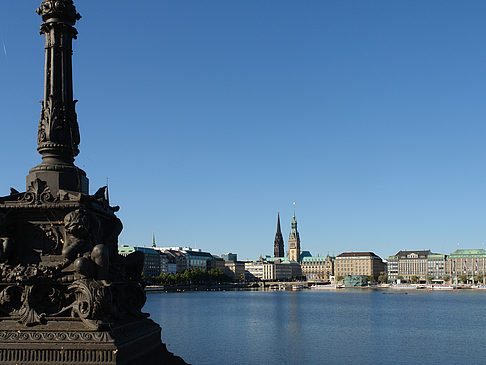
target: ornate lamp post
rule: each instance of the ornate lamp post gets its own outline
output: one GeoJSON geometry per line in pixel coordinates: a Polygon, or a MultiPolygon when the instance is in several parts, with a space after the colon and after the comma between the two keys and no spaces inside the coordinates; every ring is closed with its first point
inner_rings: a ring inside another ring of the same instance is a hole
{"type": "Polygon", "coordinates": [[[118,254],[118,236],[123,228],[121,222],[115,215],[119,208],[109,206],[104,187],[89,196],[87,175],[74,165],[80,140],[73,96],[72,59],[72,40],[78,35],[74,25],[80,19],[72,0],[45,0],[37,11],[44,21],[40,30],[45,37],[45,87],[36,148],[42,156],[41,164],[31,169],[27,179],[27,190],[23,193],[11,188],[11,194],[0,198],[0,365],[20,363],[37,364],[186,364],[183,360],[170,354],[162,343],[160,337],[161,329],[141,311],[146,299],[142,284],[143,253],[136,252],[124,258],[118,254]]]}
{"type": "Polygon", "coordinates": [[[27,179],[27,188],[37,179],[46,181],[54,194],[59,190],[77,191],[88,194],[88,180],[85,172],[74,165],[74,159],[79,153],[80,138],[75,107],[77,100],[73,99],[72,52],[72,42],[77,36],[77,31],[73,26],[81,17],[77,12],[72,0],[47,0],[42,2],[41,7],[37,9],[37,13],[42,16],[44,22],[40,29],[45,38],[45,70],[44,97],[38,131],[37,141],[38,145],[37,149],[42,156],[42,163],[31,169],[27,179]]]}

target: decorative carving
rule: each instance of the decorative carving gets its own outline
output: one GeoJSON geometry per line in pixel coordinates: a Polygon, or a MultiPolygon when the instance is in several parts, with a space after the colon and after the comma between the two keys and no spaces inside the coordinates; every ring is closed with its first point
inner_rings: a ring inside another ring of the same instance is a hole
{"type": "Polygon", "coordinates": [[[24,291],[22,295],[22,306],[19,312],[19,323],[25,324],[27,326],[33,326],[37,324],[45,323],[45,313],[38,313],[37,307],[42,300],[42,295],[41,297],[34,288],[36,286],[26,286],[24,291]]]}
{"type": "Polygon", "coordinates": [[[68,260],[73,261],[78,257],[90,252],[93,249],[93,245],[91,231],[91,221],[86,211],[82,209],[78,209],[67,214],[64,218],[65,236],[62,254],[68,260]]]}
{"type": "Polygon", "coordinates": [[[42,234],[42,237],[39,237],[39,240],[44,242],[42,246],[44,255],[57,255],[61,253],[62,246],[64,241],[63,239],[63,235],[58,224],[50,222],[49,223],[43,224],[38,225],[39,230],[42,234]]]}
{"type": "Polygon", "coordinates": [[[21,305],[21,301],[23,290],[23,288],[17,285],[12,285],[7,287],[0,292],[0,312],[4,315],[9,315],[19,310],[21,305]]]}
{"type": "Polygon", "coordinates": [[[42,150],[47,148],[52,149],[60,149],[72,154],[75,156],[79,153],[78,146],[80,142],[79,127],[77,121],[77,116],[75,110],[76,100],[69,105],[63,104],[60,100],[56,99],[50,94],[46,100],[41,102],[42,105],[41,116],[39,123],[37,141],[39,146],[38,149],[42,150]]]}
{"type": "Polygon", "coordinates": [[[46,0],[42,2],[41,7],[36,10],[37,14],[41,15],[44,22],[46,22],[52,19],[59,21],[64,21],[71,25],[75,24],[77,20],[81,19],[81,15],[77,13],[77,12],[72,0],[46,0]]]}
{"type": "Polygon", "coordinates": [[[15,342],[20,339],[27,341],[44,342],[50,342],[54,343],[61,342],[109,342],[113,340],[109,333],[104,331],[100,332],[92,332],[56,331],[16,331],[0,330],[0,342],[4,343],[9,342],[15,342]]]}
{"type": "Polygon", "coordinates": [[[101,320],[107,315],[112,312],[112,297],[110,288],[103,283],[92,280],[79,280],[70,285],[68,290],[74,295],[75,301],[68,307],[63,309],[63,311],[70,308],[72,311],[72,317],[79,317],[87,327],[98,329],[100,323],[96,320],[101,320]]]}
{"type": "Polygon", "coordinates": [[[64,266],[64,265],[51,266],[47,266],[36,264],[22,265],[18,265],[14,267],[10,265],[6,264],[0,264],[0,282],[5,283],[24,283],[33,282],[37,280],[52,279],[59,277],[64,266]]]}
{"type": "Polygon", "coordinates": [[[51,192],[49,187],[46,182],[39,179],[34,179],[28,188],[26,193],[21,196],[20,201],[27,204],[40,204],[53,202],[55,199],[51,192]]]}

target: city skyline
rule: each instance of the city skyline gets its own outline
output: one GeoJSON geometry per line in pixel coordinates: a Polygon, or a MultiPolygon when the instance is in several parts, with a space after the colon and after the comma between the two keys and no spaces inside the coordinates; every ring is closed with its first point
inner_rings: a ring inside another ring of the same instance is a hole
{"type": "MultiPolygon", "coordinates": [[[[74,88],[82,143],[76,165],[88,172],[92,194],[109,179],[111,203],[122,206],[119,215],[125,226],[119,243],[150,243],[154,231],[160,245],[184,243],[215,253],[234,251],[242,258],[254,259],[261,254],[272,254],[276,215],[279,211],[285,242],[290,232],[292,201],[296,201],[302,249],[318,254],[371,250],[383,258],[402,249],[429,249],[435,252],[452,252],[458,248],[484,248],[486,237],[486,181],[484,141],[486,137],[485,76],[483,64],[486,56],[481,37],[486,31],[484,2],[429,1],[417,7],[417,3],[311,2],[298,6],[292,1],[196,2],[179,3],[147,1],[142,8],[122,0],[115,9],[106,3],[79,3],[79,13],[91,15],[78,23],[80,35],[74,46],[74,88]],[[109,93],[102,85],[110,85],[109,93]]],[[[36,166],[40,160],[35,147],[43,79],[42,39],[38,34],[38,16],[32,12],[39,0],[6,3],[0,18],[0,76],[3,84],[0,94],[5,139],[1,148],[4,157],[3,195],[8,194],[8,185],[24,192],[27,171],[17,166],[36,166]]]]}

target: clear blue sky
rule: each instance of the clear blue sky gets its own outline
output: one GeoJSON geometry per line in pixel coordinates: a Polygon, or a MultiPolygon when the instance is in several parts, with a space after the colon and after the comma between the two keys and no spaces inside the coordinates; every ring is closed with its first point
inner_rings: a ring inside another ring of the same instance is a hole
{"type": "MultiPolygon", "coordinates": [[[[83,18],[78,24],[79,37],[74,46],[75,97],[80,100],[77,107],[82,142],[76,164],[87,172],[93,192],[109,178],[112,203],[122,206],[119,215],[125,226],[120,242],[149,246],[154,231],[159,245],[189,245],[218,254],[232,250],[242,258],[256,258],[261,254],[272,254],[277,214],[279,210],[287,251],[293,200],[295,200],[302,248],[315,255],[353,250],[373,251],[384,258],[402,249],[428,249],[445,254],[459,248],[483,248],[486,241],[486,1],[308,1],[262,0],[108,1],[76,1],[83,18]]],[[[27,172],[40,161],[35,142],[43,85],[43,39],[38,33],[40,18],[33,12],[41,0],[22,0],[3,3],[0,18],[0,105],[2,129],[0,195],[8,195],[10,186],[24,191],[27,172]]]]}

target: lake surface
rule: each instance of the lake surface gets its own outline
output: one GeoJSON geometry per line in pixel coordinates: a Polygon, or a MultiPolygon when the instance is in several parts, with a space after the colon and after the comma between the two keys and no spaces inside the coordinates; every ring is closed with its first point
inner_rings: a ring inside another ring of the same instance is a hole
{"type": "Polygon", "coordinates": [[[382,290],[350,290],[326,292],[305,291],[295,292],[273,292],[251,291],[164,293],[149,293],[144,310],[151,313],[151,318],[162,326],[162,339],[170,351],[184,358],[186,362],[196,365],[239,364],[476,364],[486,364],[486,291],[433,292],[411,291],[406,295],[383,294],[382,290]]]}

